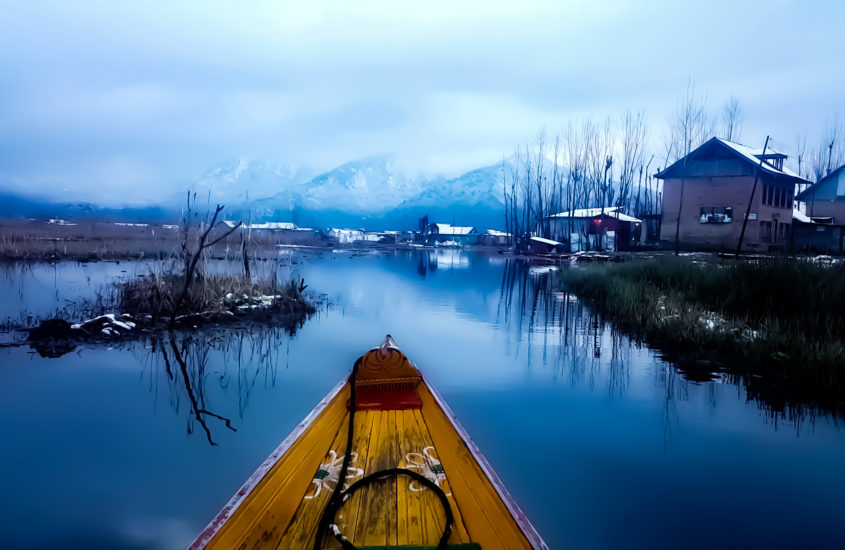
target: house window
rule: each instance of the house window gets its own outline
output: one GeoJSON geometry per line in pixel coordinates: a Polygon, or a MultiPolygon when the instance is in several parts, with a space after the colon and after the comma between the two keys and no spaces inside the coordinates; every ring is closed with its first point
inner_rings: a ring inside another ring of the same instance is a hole
{"type": "Polygon", "coordinates": [[[728,223],[732,222],[732,207],[728,206],[726,207],[701,207],[700,214],[700,223],[728,223]]]}
{"type": "Polygon", "coordinates": [[[782,240],[783,240],[787,238],[789,234],[790,225],[788,224],[779,224],[778,229],[778,234],[779,232],[778,238],[782,240]]]}
{"type": "Polygon", "coordinates": [[[790,208],[792,204],[793,200],[792,192],[781,188],[766,184],[765,184],[763,188],[762,196],[761,200],[762,204],[772,206],[778,208],[790,208]]]}
{"type": "Polygon", "coordinates": [[[759,240],[765,242],[771,241],[772,226],[772,222],[768,221],[761,221],[759,225],[759,240]]]}

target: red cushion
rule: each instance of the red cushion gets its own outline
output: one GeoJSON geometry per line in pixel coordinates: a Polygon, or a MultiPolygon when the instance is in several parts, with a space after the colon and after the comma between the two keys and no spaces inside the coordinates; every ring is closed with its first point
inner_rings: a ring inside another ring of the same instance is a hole
{"type": "Polygon", "coordinates": [[[365,389],[356,389],[356,410],[395,410],[418,409],[423,405],[416,389],[369,390],[365,389]]]}

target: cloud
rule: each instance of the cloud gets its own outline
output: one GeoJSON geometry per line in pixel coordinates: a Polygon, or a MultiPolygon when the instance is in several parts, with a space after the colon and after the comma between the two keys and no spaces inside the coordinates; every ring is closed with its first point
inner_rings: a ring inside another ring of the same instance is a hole
{"type": "Polygon", "coordinates": [[[215,2],[31,2],[5,6],[0,29],[0,186],[33,188],[84,200],[148,200],[133,191],[144,185],[152,198],[195,179],[220,160],[241,154],[327,169],[356,157],[388,151],[399,153],[421,171],[455,172],[498,161],[543,126],[553,133],[571,117],[618,115],[624,108],[644,109],[656,135],[691,76],[716,109],[731,94],[738,96],[745,112],[744,136],[760,142],[769,132],[788,144],[797,133],[814,134],[840,106],[844,78],[837,64],[845,39],[838,26],[845,15],[845,4],[831,0],[811,6],[786,0],[764,4],[731,1],[653,2],[641,7],[629,2],[551,2],[536,0],[513,2],[284,2],[260,0],[247,3],[215,2]]]}

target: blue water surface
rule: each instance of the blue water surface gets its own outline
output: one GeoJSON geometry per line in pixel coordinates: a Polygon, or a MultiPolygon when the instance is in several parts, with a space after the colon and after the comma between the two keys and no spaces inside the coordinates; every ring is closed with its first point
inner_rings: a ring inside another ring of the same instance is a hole
{"type": "MultiPolygon", "coordinates": [[[[393,253],[285,253],[282,277],[304,277],[310,289],[325,294],[331,302],[291,337],[282,330],[247,328],[181,335],[173,340],[186,365],[183,372],[168,342],[146,340],[117,345],[86,345],[58,358],[45,358],[26,346],[0,349],[0,544],[3,548],[181,548],[189,544],[247,477],[348,370],[358,356],[389,333],[428,375],[551,548],[845,548],[845,438],[837,418],[809,407],[784,407],[749,397],[742,383],[718,375],[691,380],[654,352],[608,327],[575,297],[558,291],[549,268],[523,265],[499,255],[473,255],[450,249],[393,253]]],[[[116,277],[128,277],[152,268],[146,263],[71,264],[6,268],[0,281],[2,319],[49,315],[82,298],[91,299],[116,277]]]]}

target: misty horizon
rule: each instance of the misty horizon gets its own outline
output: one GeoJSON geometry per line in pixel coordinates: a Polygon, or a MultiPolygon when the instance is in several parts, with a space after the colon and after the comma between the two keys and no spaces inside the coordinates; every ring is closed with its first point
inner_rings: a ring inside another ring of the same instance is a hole
{"type": "Polygon", "coordinates": [[[838,24],[845,12],[843,4],[828,1],[821,10],[785,0],[765,6],[721,2],[680,6],[664,2],[638,8],[618,1],[596,5],[580,2],[550,6],[544,3],[435,5],[419,8],[372,2],[365,7],[340,4],[320,7],[258,2],[247,7],[216,4],[160,8],[89,3],[8,6],[0,26],[4,75],[0,95],[0,188],[11,192],[112,205],[153,203],[176,187],[195,183],[214,166],[237,158],[297,166],[318,174],[357,159],[390,152],[413,174],[450,177],[500,162],[544,127],[552,135],[572,120],[618,118],[626,109],[644,113],[649,125],[648,148],[660,152],[667,121],[691,80],[714,116],[731,97],[738,98],[743,114],[742,143],[759,148],[768,134],[777,148],[791,154],[800,135],[812,146],[840,114],[842,85],[834,57],[845,48],[838,24]]]}

